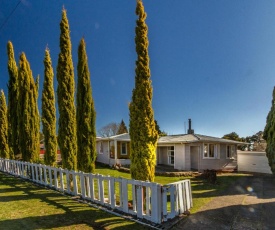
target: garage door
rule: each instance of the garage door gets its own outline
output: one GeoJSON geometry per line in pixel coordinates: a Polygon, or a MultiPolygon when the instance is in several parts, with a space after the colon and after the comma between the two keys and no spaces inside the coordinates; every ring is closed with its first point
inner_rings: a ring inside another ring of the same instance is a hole
{"type": "Polygon", "coordinates": [[[259,173],[263,173],[272,174],[270,167],[268,163],[268,160],[265,152],[246,152],[238,151],[238,171],[252,172],[259,173]]]}

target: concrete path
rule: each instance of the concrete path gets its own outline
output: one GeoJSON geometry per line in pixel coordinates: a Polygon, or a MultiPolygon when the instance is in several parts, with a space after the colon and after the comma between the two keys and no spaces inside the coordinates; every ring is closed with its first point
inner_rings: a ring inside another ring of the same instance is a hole
{"type": "Polygon", "coordinates": [[[220,196],[214,199],[202,208],[199,212],[184,219],[171,229],[177,230],[184,229],[186,230],[213,229],[225,230],[230,229],[238,230],[243,229],[247,230],[251,229],[261,229],[266,230],[271,229],[275,229],[275,176],[252,176],[239,179],[226,191],[220,196]]]}

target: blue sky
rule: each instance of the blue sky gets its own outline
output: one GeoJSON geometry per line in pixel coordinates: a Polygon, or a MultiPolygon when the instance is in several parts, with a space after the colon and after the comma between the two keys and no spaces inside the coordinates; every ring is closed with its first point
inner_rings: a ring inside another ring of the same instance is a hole
{"type": "MultiPolygon", "coordinates": [[[[195,133],[220,137],[234,131],[244,138],[264,129],[266,118],[271,106],[272,92],[275,80],[275,1],[271,0],[207,0],[143,0],[147,17],[146,22],[149,28],[149,47],[150,65],[153,90],[153,109],[160,128],[170,134],[184,133],[188,118],[192,118],[192,123],[195,133]]],[[[96,130],[111,122],[120,122],[122,118],[128,126],[129,120],[128,102],[130,102],[134,85],[136,55],[134,42],[136,17],[135,12],[136,0],[62,0],[22,0],[10,18],[6,20],[19,1],[15,0],[0,0],[0,7],[0,77],[0,87],[7,93],[7,85],[8,79],[6,45],[9,40],[13,42],[17,63],[21,52],[25,52],[30,64],[34,76],[40,75],[40,92],[42,91],[44,66],[43,62],[46,45],[50,50],[55,74],[59,49],[59,26],[63,4],[67,11],[71,32],[72,50],[75,72],[77,65],[77,48],[81,38],[85,38],[91,76],[91,82],[97,115],[96,130]]],[[[41,105],[41,93],[38,101],[41,105]]]]}

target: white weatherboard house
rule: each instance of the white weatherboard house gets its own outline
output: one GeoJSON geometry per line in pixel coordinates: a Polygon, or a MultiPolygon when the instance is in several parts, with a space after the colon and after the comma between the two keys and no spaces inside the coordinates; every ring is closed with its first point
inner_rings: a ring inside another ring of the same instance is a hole
{"type": "MultiPolygon", "coordinates": [[[[171,166],[175,169],[184,171],[195,170],[202,171],[208,169],[222,170],[227,169],[231,169],[237,166],[237,146],[245,144],[245,143],[214,137],[196,134],[194,134],[191,128],[191,123],[189,120],[189,127],[188,134],[171,135],[160,137],[157,143],[157,165],[167,165],[171,166]]],[[[117,164],[126,165],[130,165],[130,135],[126,133],[109,137],[97,138],[97,161],[103,163],[111,165],[117,164]]]]}

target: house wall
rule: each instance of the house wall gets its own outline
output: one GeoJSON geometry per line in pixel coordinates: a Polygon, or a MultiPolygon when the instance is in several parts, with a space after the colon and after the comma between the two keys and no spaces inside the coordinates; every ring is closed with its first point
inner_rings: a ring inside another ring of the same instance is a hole
{"type": "Polygon", "coordinates": [[[180,170],[186,170],[186,166],[185,161],[186,163],[186,157],[185,144],[175,144],[175,151],[174,156],[175,154],[174,161],[174,168],[180,170]]]}
{"type": "Polygon", "coordinates": [[[97,160],[95,161],[100,162],[105,164],[109,164],[109,148],[108,141],[98,141],[96,142],[97,156],[97,160]],[[102,148],[103,146],[102,152],[100,148],[101,143],[103,144],[102,148]]]}
{"type": "Polygon", "coordinates": [[[199,169],[197,170],[202,171],[208,169],[212,169],[219,170],[224,168],[228,165],[234,161],[234,158],[236,159],[236,155],[237,147],[235,144],[235,153],[233,154],[233,158],[226,158],[226,144],[217,144],[217,153],[216,158],[203,158],[203,154],[204,142],[201,146],[200,158],[199,165],[199,169]]]}
{"type": "Polygon", "coordinates": [[[157,158],[158,162],[157,160],[157,164],[166,164],[167,166],[168,162],[167,147],[165,146],[163,147],[157,147],[157,156],[158,154],[157,158]]]}
{"type": "Polygon", "coordinates": [[[120,159],[129,159],[130,157],[130,142],[125,142],[117,141],[117,158],[120,159]],[[125,155],[121,154],[121,145],[122,143],[126,143],[127,147],[127,154],[125,155]]]}

